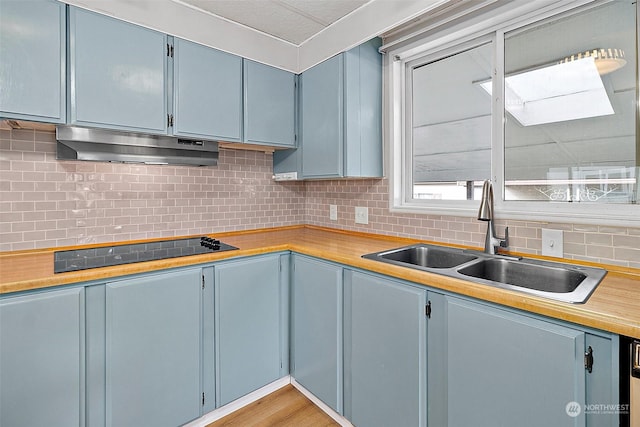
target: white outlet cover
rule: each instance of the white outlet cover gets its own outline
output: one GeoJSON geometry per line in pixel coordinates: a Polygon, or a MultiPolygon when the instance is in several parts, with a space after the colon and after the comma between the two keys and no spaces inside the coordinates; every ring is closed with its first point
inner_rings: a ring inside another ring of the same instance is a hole
{"type": "Polygon", "coordinates": [[[330,220],[335,221],[337,221],[338,217],[337,210],[337,205],[330,205],[329,208],[329,216],[330,220]]]}
{"type": "Polygon", "coordinates": [[[366,207],[355,207],[355,223],[358,224],[368,224],[368,208],[366,207]]]}
{"type": "Polygon", "coordinates": [[[544,229],[543,227],[542,232],[542,255],[562,258],[564,256],[563,245],[563,230],[544,229]]]}

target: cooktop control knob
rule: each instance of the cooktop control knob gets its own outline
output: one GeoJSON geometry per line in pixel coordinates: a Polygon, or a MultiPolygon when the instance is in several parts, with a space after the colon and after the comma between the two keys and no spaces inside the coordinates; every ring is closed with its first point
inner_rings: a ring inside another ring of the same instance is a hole
{"type": "Polygon", "coordinates": [[[200,244],[204,247],[214,250],[219,250],[220,248],[220,241],[216,239],[208,237],[201,237],[201,239],[200,244]]]}

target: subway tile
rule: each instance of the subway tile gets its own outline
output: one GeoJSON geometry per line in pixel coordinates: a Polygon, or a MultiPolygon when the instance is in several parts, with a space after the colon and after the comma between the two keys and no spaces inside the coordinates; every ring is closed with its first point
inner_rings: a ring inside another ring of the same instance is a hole
{"type": "Polygon", "coordinates": [[[585,242],[585,234],[581,232],[565,231],[563,233],[563,241],[566,243],[580,244],[584,244],[585,242]]]}
{"type": "Polygon", "coordinates": [[[618,248],[614,248],[615,260],[620,260],[629,261],[635,263],[640,263],[640,248],[618,248]]]}
{"type": "Polygon", "coordinates": [[[616,235],[612,235],[613,245],[614,248],[629,248],[633,249],[640,250],[640,236],[632,236],[616,235]]]}
{"type": "Polygon", "coordinates": [[[613,242],[613,236],[609,234],[595,233],[586,233],[584,236],[584,243],[587,245],[611,246],[612,246],[613,242]]]}
{"type": "Polygon", "coordinates": [[[592,257],[597,258],[601,258],[614,259],[614,248],[605,246],[589,245],[591,246],[586,246],[586,255],[592,257]]]}
{"type": "MultiPolygon", "coordinates": [[[[259,153],[222,150],[218,167],[204,168],[97,163],[55,160],[55,136],[53,132],[25,131],[0,133],[5,154],[12,146],[21,150],[11,151],[12,160],[0,160],[0,197],[11,197],[11,201],[0,200],[0,218],[8,220],[9,227],[30,227],[26,223],[35,222],[39,230],[46,231],[44,240],[40,231],[19,233],[14,242],[1,244],[0,250],[15,249],[22,246],[44,247],[57,245],[193,234],[205,232],[307,223],[339,228],[479,246],[483,245],[485,225],[472,218],[432,215],[389,213],[388,179],[338,180],[311,182],[274,182],[271,177],[272,156],[259,153]],[[353,223],[354,206],[369,206],[369,224],[360,226],[353,223]],[[338,221],[329,221],[327,204],[338,204],[338,221]]],[[[609,255],[591,246],[614,247],[605,243],[613,235],[631,238],[640,236],[640,229],[617,227],[611,233],[601,227],[510,220],[497,222],[499,230],[508,225],[514,229],[512,246],[525,253],[539,251],[541,228],[560,228],[572,233],[588,235],[581,243],[579,238],[569,238],[567,257],[583,257],[593,259],[610,259],[609,255]]],[[[615,240],[621,245],[633,246],[635,240],[615,240]]],[[[615,258],[615,262],[632,263],[615,258]]]]}

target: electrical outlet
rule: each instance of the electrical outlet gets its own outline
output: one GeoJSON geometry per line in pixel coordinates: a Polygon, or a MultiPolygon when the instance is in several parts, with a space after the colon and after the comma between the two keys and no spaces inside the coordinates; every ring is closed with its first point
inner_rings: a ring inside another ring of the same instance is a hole
{"type": "Polygon", "coordinates": [[[368,208],[366,207],[355,207],[355,223],[358,224],[368,224],[368,208]]]}
{"type": "Polygon", "coordinates": [[[563,230],[542,229],[542,255],[562,258],[564,254],[563,249],[563,230]]]}
{"type": "Polygon", "coordinates": [[[337,205],[330,205],[329,208],[329,219],[333,221],[337,221],[338,217],[337,210],[337,205]]]}

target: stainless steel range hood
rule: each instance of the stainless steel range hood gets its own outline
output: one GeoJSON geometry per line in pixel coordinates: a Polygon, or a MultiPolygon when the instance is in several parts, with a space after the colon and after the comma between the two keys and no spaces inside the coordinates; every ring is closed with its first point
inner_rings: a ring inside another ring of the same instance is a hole
{"type": "Polygon", "coordinates": [[[181,139],[174,137],[155,135],[151,135],[69,126],[56,126],[57,150],[57,160],[86,160],[90,161],[180,165],[213,166],[217,165],[218,157],[218,143],[213,141],[181,139]]]}

